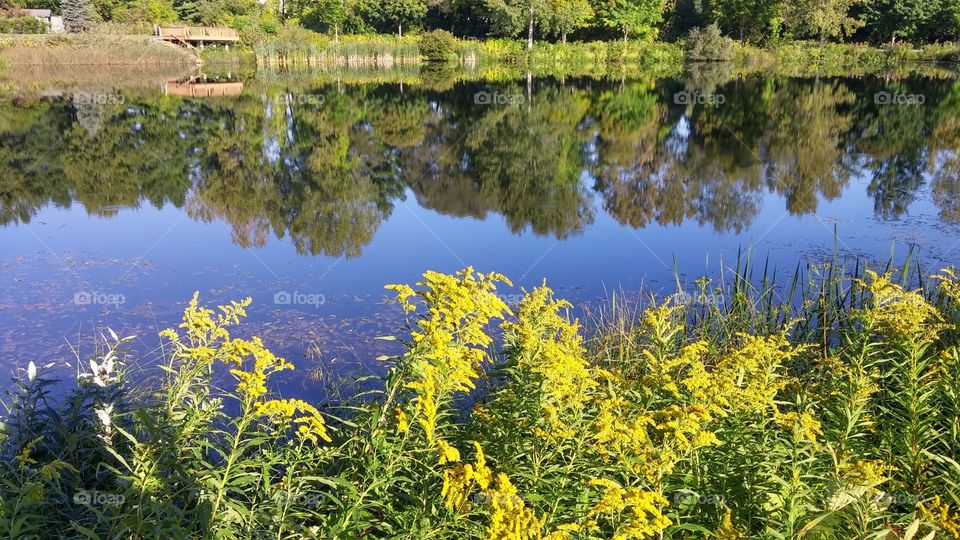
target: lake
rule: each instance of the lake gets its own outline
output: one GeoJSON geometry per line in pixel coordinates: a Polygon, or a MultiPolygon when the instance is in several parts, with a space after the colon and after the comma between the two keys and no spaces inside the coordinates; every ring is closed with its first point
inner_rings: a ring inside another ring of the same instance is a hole
{"type": "Polygon", "coordinates": [[[581,304],[600,301],[614,291],[676,292],[675,268],[686,287],[703,274],[721,278],[744,252],[786,282],[799,265],[846,257],[883,263],[914,248],[925,270],[956,262],[960,237],[960,83],[944,75],[846,78],[791,78],[768,75],[737,76],[706,70],[678,79],[621,80],[553,79],[432,84],[408,78],[352,78],[326,73],[245,72],[151,80],[138,84],[94,77],[75,84],[7,81],[0,90],[0,368],[6,373],[29,362],[56,362],[61,375],[74,374],[76,349],[83,358],[94,350],[96,332],[108,327],[135,336],[136,366],[148,366],[159,356],[157,330],[175,325],[194,290],[211,306],[251,295],[254,304],[240,334],[255,334],[299,366],[296,375],[277,380],[283,393],[318,397],[336,377],[350,378],[377,369],[376,356],[390,352],[392,343],[372,338],[402,331],[401,309],[386,303],[386,283],[412,283],[427,269],[449,272],[468,266],[505,273],[520,288],[547,282],[561,295],[581,304]]]}

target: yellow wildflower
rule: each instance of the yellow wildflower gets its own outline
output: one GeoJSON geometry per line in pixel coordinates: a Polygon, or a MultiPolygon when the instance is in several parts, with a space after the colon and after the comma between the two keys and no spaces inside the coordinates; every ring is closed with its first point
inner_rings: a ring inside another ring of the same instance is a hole
{"type": "Polygon", "coordinates": [[[818,436],[822,435],[822,427],[820,422],[807,412],[792,412],[782,413],[778,410],[774,412],[774,421],[793,435],[795,442],[803,441],[811,443],[818,443],[818,436]]]}
{"type": "Polygon", "coordinates": [[[653,536],[667,528],[672,523],[662,512],[662,508],[669,504],[667,500],[657,493],[636,488],[623,488],[615,482],[605,479],[596,479],[591,481],[591,485],[603,487],[604,491],[601,498],[589,512],[589,516],[597,518],[604,517],[614,529],[613,540],[637,540],[653,536]]]}
{"type": "Polygon", "coordinates": [[[244,350],[253,357],[254,362],[251,371],[244,371],[240,369],[233,369],[229,372],[234,375],[238,382],[236,388],[237,392],[243,399],[256,400],[267,393],[266,382],[267,378],[274,373],[285,370],[293,370],[294,366],[285,360],[276,356],[263,346],[262,340],[258,337],[254,337],[251,341],[244,346],[244,350]]]}
{"type": "Polygon", "coordinates": [[[409,430],[409,423],[407,415],[399,406],[395,410],[398,431],[402,433],[407,433],[409,430]]]}
{"type": "Polygon", "coordinates": [[[843,458],[838,465],[838,473],[843,484],[848,488],[866,488],[871,491],[879,491],[875,488],[887,480],[887,473],[893,469],[881,460],[857,460],[849,461],[843,458]]]}
{"type": "Polygon", "coordinates": [[[492,482],[492,471],[487,467],[484,453],[479,443],[474,442],[476,453],[475,462],[471,464],[460,463],[444,471],[444,480],[441,495],[444,499],[445,506],[448,510],[461,509],[465,507],[469,497],[476,489],[487,490],[492,482]]]}
{"type": "Polygon", "coordinates": [[[920,503],[919,508],[926,519],[934,523],[945,533],[947,538],[951,538],[955,540],[960,540],[960,514],[952,511],[948,504],[942,502],[939,495],[934,498],[929,506],[920,503]]]}
{"type": "Polygon", "coordinates": [[[898,284],[893,282],[891,273],[880,275],[871,270],[866,270],[869,280],[857,280],[858,284],[866,288],[870,294],[869,306],[861,311],[866,323],[882,333],[895,338],[906,338],[930,340],[935,338],[940,331],[950,326],[945,324],[938,310],[928,302],[919,291],[908,291],[898,284]]]}
{"type": "Polygon", "coordinates": [[[941,273],[930,277],[932,277],[939,280],[938,287],[943,294],[954,304],[960,303],[960,276],[957,275],[956,269],[952,267],[941,269],[941,273]]]}
{"type": "Polygon", "coordinates": [[[486,497],[490,504],[490,520],[485,537],[489,540],[537,540],[542,539],[545,519],[541,520],[532,509],[528,507],[519,495],[516,489],[505,474],[501,473],[497,475],[495,487],[485,491],[486,497]]]}
{"type": "Polygon", "coordinates": [[[576,433],[571,427],[571,423],[583,408],[591,392],[598,384],[593,376],[577,321],[570,321],[561,312],[571,305],[565,301],[554,299],[552,291],[546,285],[536,288],[525,295],[518,308],[516,322],[508,322],[503,324],[508,354],[514,358],[518,368],[535,376],[540,390],[540,405],[547,428],[537,428],[537,433],[544,439],[556,441],[572,438],[576,433]]]}
{"type": "Polygon", "coordinates": [[[387,289],[395,291],[406,312],[416,312],[418,307],[411,302],[412,295],[420,296],[428,312],[417,323],[418,330],[411,332],[413,347],[405,357],[411,364],[412,380],[406,386],[416,394],[412,401],[414,417],[423,428],[428,441],[433,444],[440,403],[452,393],[471,391],[475,386],[473,380],[479,377],[482,365],[488,358],[487,348],[492,344],[492,338],[484,332],[490,319],[502,317],[510,312],[507,306],[495,293],[497,282],[510,283],[503,275],[476,273],[469,267],[452,276],[430,271],[426,272],[418,290],[405,285],[388,285],[387,289]]]}
{"type": "Polygon", "coordinates": [[[460,462],[460,454],[458,450],[442,439],[438,439],[436,442],[439,455],[438,465],[443,465],[449,463],[455,463],[460,462]]]}
{"type": "Polygon", "coordinates": [[[59,460],[55,460],[42,466],[39,472],[41,478],[47,481],[57,481],[62,477],[61,472],[65,470],[73,472],[75,474],[79,474],[79,471],[71,464],[59,460]]]}
{"type": "Polygon", "coordinates": [[[38,463],[33,459],[32,454],[37,445],[38,445],[45,439],[42,435],[27,442],[15,458],[18,464],[18,470],[25,471],[29,466],[38,463]]]}
{"type": "Polygon", "coordinates": [[[285,429],[292,423],[297,427],[296,435],[302,440],[318,443],[320,439],[331,442],[324,419],[319,411],[313,406],[301,400],[293,399],[269,400],[255,405],[253,414],[268,418],[278,428],[285,429]],[[300,417],[294,418],[299,411],[300,417]]]}
{"type": "Polygon", "coordinates": [[[732,512],[728,509],[727,509],[718,528],[712,531],[718,540],[738,540],[746,536],[734,526],[732,519],[732,512]]]}

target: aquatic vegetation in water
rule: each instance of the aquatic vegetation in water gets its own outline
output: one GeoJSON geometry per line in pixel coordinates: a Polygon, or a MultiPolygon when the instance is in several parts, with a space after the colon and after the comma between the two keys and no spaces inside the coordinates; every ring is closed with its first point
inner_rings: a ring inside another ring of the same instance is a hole
{"type": "Polygon", "coordinates": [[[272,353],[262,339],[233,336],[250,306],[249,299],[208,310],[196,295],[187,305],[180,328],[165,330],[164,378],[154,386],[134,385],[127,376],[126,342],[111,332],[66,399],[55,400],[44,368],[30,363],[14,389],[0,436],[0,534],[20,538],[83,535],[87,537],[472,538],[523,540],[685,538],[692,534],[709,538],[960,538],[960,454],[960,342],[954,328],[960,317],[960,278],[948,268],[913,290],[904,274],[867,271],[852,277],[839,268],[824,272],[819,291],[846,291],[840,304],[806,301],[797,313],[787,297],[776,307],[764,291],[758,299],[738,276],[728,302],[700,309],[655,298],[638,311],[615,307],[613,314],[581,324],[544,282],[509,307],[497,289],[510,283],[503,275],[466,269],[451,276],[429,271],[417,285],[388,285],[408,320],[402,355],[382,358],[389,370],[370,390],[341,402],[318,404],[272,395],[268,379],[295,366],[272,353]]]}

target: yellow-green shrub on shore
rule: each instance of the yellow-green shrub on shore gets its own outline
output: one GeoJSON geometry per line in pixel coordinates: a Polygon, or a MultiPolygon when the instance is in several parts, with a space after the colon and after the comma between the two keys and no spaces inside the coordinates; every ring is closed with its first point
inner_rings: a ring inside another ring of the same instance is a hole
{"type": "Polygon", "coordinates": [[[702,279],[699,296],[653,300],[635,316],[621,305],[592,319],[588,333],[546,285],[528,291],[518,305],[508,306],[497,290],[511,285],[505,276],[466,269],[452,276],[428,271],[418,285],[389,285],[409,323],[402,354],[382,359],[388,370],[374,388],[344,402],[316,405],[269,395],[269,375],[294,367],[271,353],[261,340],[233,337],[250,301],[208,310],[192,299],[179,329],[165,331],[165,379],[157,388],[137,388],[124,378],[124,340],[114,336],[79,378],[78,388],[59,405],[50,397],[51,382],[32,364],[20,382],[4,424],[0,470],[0,534],[6,537],[167,538],[487,538],[491,539],[794,538],[960,538],[960,332],[960,279],[949,269],[925,281],[926,291],[908,290],[889,273],[847,278],[833,271],[803,294],[799,314],[792,302],[773,303],[766,289],[754,293],[739,277],[721,303],[702,279]],[[215,386],[225,375],[234,379],[224,390],[215,386]]]}

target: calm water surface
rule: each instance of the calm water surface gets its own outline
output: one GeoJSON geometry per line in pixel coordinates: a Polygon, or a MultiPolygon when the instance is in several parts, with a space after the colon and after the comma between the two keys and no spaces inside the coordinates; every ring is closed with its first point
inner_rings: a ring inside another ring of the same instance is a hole
{"type": "Polygon", "coordinates": [[[740,248],[776,267],[785,281],[799,263],[830,259],[835,246],[844,256],[883,260],[914,245],[928,267],[956,262],[960,238],[960,84],[949,78],[793,79],[763,76],[634,81],[558,80],[452,84],[439,88],[418,84],[348,84],[314,76],[274,74],[121,90],[4,87],[0,94],[0,370],[8,372],[31,361],[56,363],[64,375],[75,369],[72,347],[89,354],[98,328],[137,335],[136,349],[149,364],[157,353],[157,329],[177,324],[185,302],[196,290],[210,305],[251,295],[255,304],[241,334],[257,334],[303,369],[281,381],[284,392],[316,396],[332,375],[350,377],[373,368],[390,343],[371,338],[399,331],[400,310],[384,303],[384,283],[414,282],[425,269],[451,272],[468,265],[507,274],[519,287],[537,285],[545,278],[562,295],[578,302],[596,301],[613,289],[674,291],[674,264],[689,284],[701,274],[719,275],[733,264],[740,248]]]}

